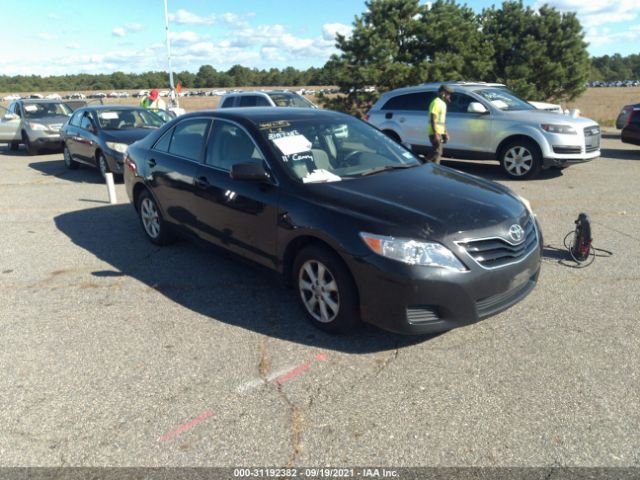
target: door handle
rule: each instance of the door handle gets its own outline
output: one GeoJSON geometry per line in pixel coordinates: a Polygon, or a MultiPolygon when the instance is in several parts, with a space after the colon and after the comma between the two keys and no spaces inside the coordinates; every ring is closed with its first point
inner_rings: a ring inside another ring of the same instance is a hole
{"type": "Polygon", "coordinates": [[[207,178],[205,177],[197,177],[195,180],[195,186],[201,189],[205,189],[209,187],[210,185],[207,178]]]}
{"type": "Polygon", "coordinates": [[[385,114],[385,119],[391,119],[393,117],[393,113],[391,112],[385,114]]]}
{"type": "Polygon", "coordinates": [[[155,159],[151,159],[147,161],[148,166],[152,168],[156,166],[157,165],[157,161],[156,163],[155,159]]]}
{"type": "Polygon", "coordinates": [[[405,117],[400,117],[399,120],[399,122],[404,123],[405,121],[405,117]]]}

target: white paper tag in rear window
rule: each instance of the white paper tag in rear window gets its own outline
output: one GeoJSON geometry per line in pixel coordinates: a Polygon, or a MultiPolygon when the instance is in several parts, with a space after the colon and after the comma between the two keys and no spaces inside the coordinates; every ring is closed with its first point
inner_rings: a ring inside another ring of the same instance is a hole
{"type": "Polygon", "coordinates": [[[307,151],[311,150],[312,144],[304,135],[292,135],[279,138],[272,139],[273,142],[284,155],[291,155],[297,153],[307,152],[307,151]]]}
{"type": "Polygon", "coordinates": [[[106,111],[108,112],[101,112],[99,113],[99,117],[102,119],[107,119],[109,120],[114,119],[118,119],[119,117],[117,112],[112,112],[106,111]]]}

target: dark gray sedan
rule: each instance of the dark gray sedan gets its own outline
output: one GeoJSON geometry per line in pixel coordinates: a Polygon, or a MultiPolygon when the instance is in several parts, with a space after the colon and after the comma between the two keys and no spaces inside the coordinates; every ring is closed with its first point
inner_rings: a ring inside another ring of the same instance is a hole
{"type": "Polygon", "coordinates": [[[97,167],[103,177],[109,172],[121,176],[123,172],[123,156],[128,146],[132,143],[143,138],[150,132],[163,125],[165,121],[158,115],[143,108],[128,106],[109,106],[99,105],[78,109],[61,129],[65,165],[70,169],[76,169],[80,163],[97,167]]]}

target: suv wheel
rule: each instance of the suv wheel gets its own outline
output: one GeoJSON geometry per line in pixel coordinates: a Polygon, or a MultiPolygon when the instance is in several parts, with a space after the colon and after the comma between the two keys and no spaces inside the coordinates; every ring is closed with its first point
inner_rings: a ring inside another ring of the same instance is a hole
{"type": "Polygon", "coordinates": [[[501,165],[506,174],[513,179],[528,179],[537,175],[542,166],[542,158],[539,147],[531,140],[521,139],[523,140],[515,140],[510,142],[503,148],[500,160],[501,165]]]}
{"type": "Polygon", "coordinates": [[[331,251],[323,247],[312,245],[303,249],[296,258],[293,270],[295,288],[300,302],[309,320],[317,327],[323,330],[334,333],[345,333],[355,328],[359,321],[358,295],[350,274],[343,262],[331,251]]]}
{"type": "Polygon", "coordinates": [[[25,146],[28,154],[31,155],[38,155],[39,151],[33,144],[30,139],[27,133],[23,131],[22,134],[22,139],[25,146]]]}
{"type": "Polygon", "coordinates": [[[19,148],[20,141],[11,141],[10,144],[10,151],[17,151],[19,148]]]}

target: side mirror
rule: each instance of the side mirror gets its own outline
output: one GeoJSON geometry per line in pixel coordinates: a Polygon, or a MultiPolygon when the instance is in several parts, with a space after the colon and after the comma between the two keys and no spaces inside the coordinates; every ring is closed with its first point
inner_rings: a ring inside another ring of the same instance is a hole
{"type": "Polygon", "coordinates": [[[251,162],[244,162],[242,163],[234,164],[231,169],[230,176],[234,180],[257,181],[259,182],[270,181],[271,178],[269,174],[265,169],[262,164],[251,162]]]}
{"type": "Polygon", "coordinates": [[[484,105],[478,102],[471,102],[468,107],[467,111],[473,113],[484,114],[488,113],[488,111],[484,105]]]}

